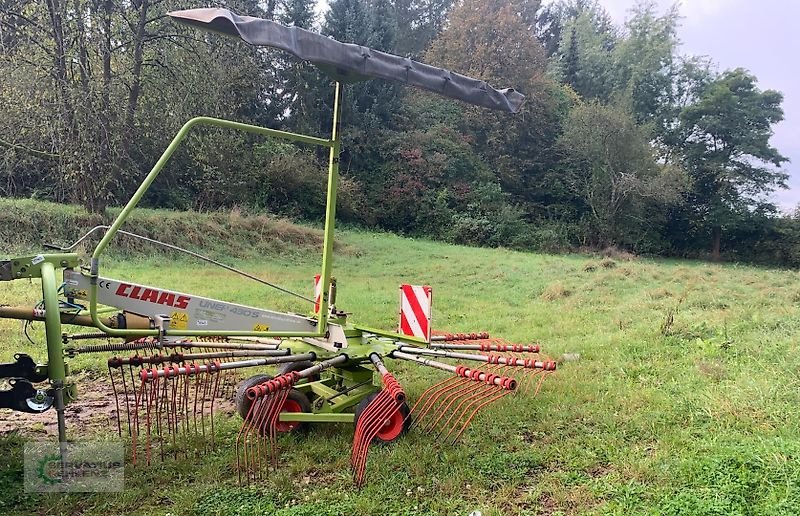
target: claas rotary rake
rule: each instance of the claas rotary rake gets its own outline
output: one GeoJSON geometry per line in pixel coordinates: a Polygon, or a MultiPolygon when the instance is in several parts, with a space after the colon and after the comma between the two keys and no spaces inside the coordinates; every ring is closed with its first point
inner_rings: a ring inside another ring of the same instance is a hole
{"type": "Polygon", "coordinates": [[[335,82],[331,137],[320,138],[207,117],[194,118],[184,125],[111,226],[97,226],[70,247],[48,246],[57,252],[13,258],[0,262],[0,281],[40,278],[44,300],[34,308],[0,306],[0,317],[45,322],[47,363],[38,366],[30,356],[18,354],[15,362],[0,365],[0,377],[9,379],[12,389],[0,392],[0,407],[33,413],[56,409],[60,443],[66,443],[65,406],[76,399],[77,389],[68,376],[67,359],[86,353],[114,353],[107,363],[115,400],[118,434],[129,440],[132,463],[143,464],[187,453],[186,443],[198,436],[210,446],[214,446],[214,422],[222,399],[231,399],[243,421],[235,439],[237,473],[241,482],[257,479],[278,463],[277,436],[314,423],[353,423],[355,428],[351,456],[355,485],[363,485],[370,444],[393,441],[413,426],[446,442],[457,442],[473,419],[487,406],[509,396],[535,395],[556,363],[539,356],[539,346],[512,344],[484,333],[436,334],[431,331],[431,288],[426,286],[401,286],[400,323],[396,332],[366,327],[349,321],[348,314],[336,308],[336,281],[332,278],[333,242],[339,162],[341,101],[344,84],[374,78],[392,80],[482,107],[516,113],[525,98],[513,89],[497,90],[483,82],[442,69],[265,20],[238,16],[223,9],[199,9],[169,13],[178,22],[238,37],[253,45],[279,48],[317,66],[335,82]],[[327,148],[329,152],[327,199],[321,269],[315,280],[315,296],[307,297],[186,249],[123,230],[122,226],[187,134],[201,124],[327,148]],[[284,313],[108,278],[101,275],[101,256],[116,236],[141,239],[192,256],[313,304],[307,314],[284,313]],[[390,358],[446,373],[446,377],[423,392],[413,404],[385,363],[390,358]],[[92,235],[100,237],[86,267],[74,249],[92,235]],[[263,366],[277,366],[276,375],[243,373],[263,366]],[[63,325],[92,327],[89,333],[65,333],[63,325]],[[82,343],[103,338],[104,344],[82,343]]]}

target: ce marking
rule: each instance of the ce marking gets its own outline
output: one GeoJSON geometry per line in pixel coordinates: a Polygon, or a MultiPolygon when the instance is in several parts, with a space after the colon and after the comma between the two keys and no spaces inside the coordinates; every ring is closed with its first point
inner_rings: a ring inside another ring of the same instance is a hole
{"type": "Polygon", "coordinates": [[[109,281],[107,280],[99,280],[98,282],[98,286],[99,288],[103,288],[107,290],[109,290],[111,289],[111,285],[109,281]]]}

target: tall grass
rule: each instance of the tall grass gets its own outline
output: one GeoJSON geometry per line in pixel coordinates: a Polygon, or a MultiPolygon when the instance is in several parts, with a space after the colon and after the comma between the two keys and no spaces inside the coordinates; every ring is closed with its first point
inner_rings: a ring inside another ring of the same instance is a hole
{"type": "MultiPolygon", "coordinates": [[[[150,209],[136,209],[122,229],[147,237],[190,248],[237,258],[253,258],[266,255],[299,254],[322,249],[322,231],[294,224],[285,219],[264,215],[244,215],[239,211],[201,213],[150,209]]],[[[31,252],[42,248],[44,244],[68,245],[74,242],[92,228],[99,225],[109,225],[119,213],[119,209],[109,209],[107,215],[91,214],[79,207],[34,200],[0,198],[0,248],[4,254],[31,252]]],[[[120,235],[115,240],[109,251],[119,256],[138,257],[167,252],[142,241],[120,235]]],[[[102,235],[99,233],[84,244],[81,249],[91,249],[102,235]]]]}
{"type": "MultiPolygon", "coordinates": [[[[377,449],[370,456],[367,487],[354,491],[349,477],[348,452],[353,429],[343,425],[319,425],[307,435],[280,438],[281,468],[253,487],[239,487],[231,468],[237,420],[220,421],[217,450],[152,468],[128,469],[123,495],[19,496],[20,438],[0,439],[0,510],[52,513],[138,514],[464,514],[477,509],[487,514],[800,514],[800,410],[798,333],[800,329],[800,276],[797,272],[668,260],[598,258],[585,255],[551,256],[463,247],[347,230],[338,236],[349,252],[336,255],[334,267],[339,286],[338,306],[366,325],[387,328],[395,326],[399,282],[426,282],[434,287],[434,328],[453,331],[485,330],[518,342],[541,341],[546,352],[557,358],[568,352],[581,359],[562,363],[536,399],[508,398],[475,422],[460,445],[452,447],[414,430],[395,445],[377,449]]],[[[115,260],[107,275],[280,310],[308,310],[302,303],[194,262],[141,258],[115,260]]],[[[238,261],[251,272],[308,294],[318,263],[310,252],[298,257],[281,253],[238,261]]],[[[0,322],[0,359],[22,350],[43,359],[43,346],[28,344],[14,322],[0,322]]],[[[388,360],[412,399],[441,377],[436,373],[388,360]]],[[[34,302],[40,297],[35,283],[0,284],[0,303],[34,302]]],[[[73,361],[75,370],[103,371],[100,360],[73,361]]],[[[43,329],[36,327],[31,336],[41,343],[43,329]]]]}

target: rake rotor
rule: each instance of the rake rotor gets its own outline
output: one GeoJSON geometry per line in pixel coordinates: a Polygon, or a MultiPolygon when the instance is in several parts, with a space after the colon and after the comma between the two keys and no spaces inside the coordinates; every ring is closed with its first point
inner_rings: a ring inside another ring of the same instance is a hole
{"type": "MultiPolygon", "coordinates": [[[[269,365],[291,366],[286,372],[273,378],[267,375],[253,377],[243,392],[247,409],[239,408],[243,421],[235,440],[238,476],[241,483],[255,481],[263,476],[266,466],[278,467],[277,434],[293,430],[297,424],[281,416],[302,410],[296,399],[305,395],[296,389],[317,383],[321,372],[369,364],[379,374],[381,389],[366,391],[356,411],[351,460],[354,484],[358,487],[364,485],[370,448],[374,443],[391,442],[411,427],[436,436],[438,441],[455,444],[483,410],[508,396],[533,390],[534,397],[538,393],[544,379],[556,369],[556,362],[539,357],[540,346],[513,344],[501,339],[492,339],[485,333],[434,335],[430,347],[416,347],[394,342],[382,357],[406,361],[450,373],[449,377],[425,390],[410,409],[402,386],[388,370],[380,353],[373,351],[357,361],[343,353],[309,366],[317,359],[315,352],[295,354],[272,343],[185,340],[161,343],[156,339],[142,339],[128,343],[72,348],[77,352],[116,351],[135,351],[134,355],[109,358],[108,365],[117,406],[117,428],[121,436],[125,422],[131,439],[133,462],[185,455],[192,440],[200,438],[214,446],[214,413],[219,399],[231,399],[232,390],[226,376],[244,368],[269,365]],[[480,362],[483,366],[469,367],[465,362],[480,362]]],[[[336,391],[326,399],[327,403],[373,382],[369,380],[336,391]]]]}
{"type": "Polygon", "coordinates": [[[364,411],[360,413],[356,421],[351,456],[354,484],[360,488],[364,483],[369,446],[381,431],[388,428],[392,431],[402,431],[407,416],[400,411],[405,404],[406,396],[400,384],[386,368],[378,355],[373,353],[368,357],[381,376],[383,388],[369,403],[364,411]]]}
{"type": "Polygon", "coordinates": [[[299,371],[293,371],[268,380],[249,388],[246,392],[247,397],[251,404],[236,439],[237,469],[241,483],[243,471],[247,480],[256,480],[262,470],[262,459],[266,458],[273,466],[277,468],[278,456],[276,442],[280,413],[290,407],[286,406],[293,387],[299,380],[312,377],[327,369],[344,364],[348,361],[348,356],[343,354],[299,371]]]}

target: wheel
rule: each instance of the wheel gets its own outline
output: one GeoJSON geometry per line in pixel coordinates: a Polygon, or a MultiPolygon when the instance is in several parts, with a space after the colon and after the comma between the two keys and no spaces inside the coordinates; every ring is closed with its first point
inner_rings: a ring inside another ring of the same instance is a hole
{"type": "MultiPolygon", "coordinates": [[[[311,412],[311,404],[307,396],[297,389],[291,389],[281,409],[281,412],[311,412]]],[[[276,421],[276,431],[284,433],[305,431],[308,427],[308,423],[304,422],[290,421],[276,421]]]]}
{"type": "MultiPolygon", "coordinates": [[[[291,362],[280,364],[277,369],[276,374],[280,375],[295,371],[299,371],[314,366],[313,362],[309,361],[299,361],[297,362],[291,362]]],[[[310,389],[306,391],[306,395],[310,401],[314,401],[318,396],[310,389]]],[[[307,382],[312,382],[319,381],[321,378],[318,373],[307,378],[307,382]]]]}
{"type": "MultiPolygon", "coordinates": [[[[277,367],[276,375],[280,375],[295,371],[299,371],[313,366],[315,364],[310,361],[299,361],[297,362],[289,362],[281,364],[277,367]]],[[[320,380],[320,374],[309,376],[307,381],[311,382],[320,380]]]]}
{"type": "Polygon", "coordinates": [[[250,377],[244,380],[240,381],[236,387],[235,400],[235,404],[237,411],[242,418],[242,419],[246,419],[252,405],[252,401],[245,395],[248,389],[273,378],[272,376],[267,374],[259,374],[250,377]]]}
{"type": "MultiPolygon", "coordinates": [[[[273,378],[271,375],[263,374],[259,374],[251,377],[239,383],[236,390],[236,405],[237,411],[242,418],[246,420],[253,402],[246,395],[248,389],[273,378]]],[[[291,389],[288,394],[280,412],[311,412],[311,403],[306,395],[296,389],[291,389]]],[[[276,430],[281,433],[300,431],[307,427],[307,423],[299,422],[288,422],[276,421],[276,430]]]]}
{"type": "MultiPolygon", "coordinates": [[[[394,441],[407,432],[411,424],[411,420],[408,416],[410,412],[408,404],[404,401],[398,410],[389,418],[385,422],[374,438],[373,443],[387,444],[394,441]]],[[[356,426],[361,415],[367,407],[378,395],[378,393],[372,393],[359,402],[355,410],[355,417],[354,422],[356,426]]]]}

